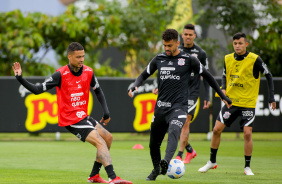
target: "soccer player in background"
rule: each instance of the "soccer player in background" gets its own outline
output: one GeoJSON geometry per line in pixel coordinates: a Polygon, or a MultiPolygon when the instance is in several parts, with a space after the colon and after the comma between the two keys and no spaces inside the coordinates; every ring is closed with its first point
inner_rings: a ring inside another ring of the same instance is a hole
{"type": "Polygon", "coordinates": [[[109,151],[112,141],[112,134],[100,125],[99,122],[94,119],[87,114],[90,89],[90,85],[94,91],[102,107],[104,114],[100,122],[107,126],[110,120],[110,115],[104,94],[93,71],[90,67],[83,65],[85,53],[83,46],[76,42],[72,42],[67,49],[67,56],[69,60],[69,64],[60,68],[47,80],[41,84],[33,84],[22,78],[22,73],[21,66],[17,61],[13,66],[13,70],[18,81],[28,90],[35,94],[40,94],[55,87],[57,90],[57,97],[59,126],[65,127],[69,131],[76,136],[83,142],[87,141],[88,142],[97,148],[96,160],[94,163],[92,171],[88,179],[90,183],[132,184],[132,182],[124,180],[117,176],[113,168],[111,157],[109,151]],[[102,165],[103,165],[111,182],[108,182],[99,176],[99,172],[102,165]]]}
{"type": "Polygon", "coordinates": [[[253,146],[252,135],[253,124],[255,117],[255,110],[260,84],[260,75],[264,74],[268,82],[269,94],[269,105],[273,111],[276,107],[276,103],[274,97],[274,88],[272,76],[266,65],[258,55],[247,51],[248,42],[245,34],[238,32],[233,37],[233,46],[235,53],[232,53],[225,56],[224,68],[222,78],[222,92],[232,100],[232,106],[229,110],[226,106],[223,106],[217,118],[213,131],[211,146],[210,159],[205,166],[199,169],[199,172],[206,172],[210,169],[214,169],[217,167],[216,158],[217,153],[220,143],[221,134],[225,127],[229,127],[239,116],[240,119],[240,126],[243,130],[244,134],[244,149],[245,161],[244,174],[249,175],[254,175],[250,167],[253,146]]]}
{"type": "MultiPolygon", "coordinates": [[[[183,153],[185,148],[187,152],[185,158],[183,161],[185,163],[190,163],[190,160],[196,156],[198,156],[196,152],[192,147],[188,140],[190,131],[190,123],[193,119],[198,102],[198,98],[200,94],[200,80],[201,82],[200,74],[192,70],[190,75],[188,95],[188,108],[187,113],[188,113],[186,121],[182,129],[180,136],[179,151],[175,159],[182,160],[183,153]]],[[[192,24],[186,24],[183,29],[182,37],[183,41],[183,45],[179,45],[179,50],[188,53],[194,57],[198,58],[202,65],[208,70],[208,59],[205,51],[193,42],[196,37],[195,26],[192,24]]],[[[203,81],[205,88],[205,93],[204,104],[203,109],[209,109],[210,102],[209,99],[209,94],[210,88],[207,81],[204,78],[203,81]]],[[[153,92],[154,94],[158,94],[158,89],[154,89],[153,92]]]]}
{"type": "Polygon", "coordinates": [[[187,118],[187,111],[188,83],[191,71],[198,73],[203,76],[214,89],[218,92],[223,101],[228,107],[231,106],[231,100],[226,97],[220,89],[214,78],[202,65],[197,58],[177,49],[180,43],[178,40],[178,32],[173,29],[168,29],[163,32],[162,36],[163,44],[165,52],[157,55],[151,60],[145,70],[141,73],[132,86],[128,91],[128,96],[133,97],[132,91],[138,90],[138,86],[157,70],[158,70],[157,78],[159,94],[157,100],[154,110],[154,114],[151,125],[150,138],[150,153],[154,169],[153,169],[151,173],[145,180],[155,180],[159,174],[165,175],[167,173],[168,165],[176,150],[180,133],[183,126],[187,118]],[[160,147],[167,131],[168,133],[168,138],[166,152],[164,159],[161,160],[161,156],[160,147]]]}

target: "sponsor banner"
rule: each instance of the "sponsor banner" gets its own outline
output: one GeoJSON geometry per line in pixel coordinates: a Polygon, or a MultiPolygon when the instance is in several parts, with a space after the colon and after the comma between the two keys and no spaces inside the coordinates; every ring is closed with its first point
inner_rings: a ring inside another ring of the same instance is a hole
{"type": "MultiPolygon", "coordinates": [[[[1,103],[0,104],[0,132],[54,132],[58,131],[63,132],[68,132],[65,128],[58,126],[58,112],[56,92],[55,88],[39,95],[32,94],[27,90],[13,77],[0,77],[0,83],[1,87],[0,94],[1,103]]],[[[143,85],[139,87],[138,92],[134,94],[134,98],[130,98],[127,93],[128,86],[133,83],[135,79],[115,78],[98,78],[101,89],[102,88],[105,95],[110,112],[111,120],[109,124],[105,128],[111,132],[145,132],[150,130],[151,122],[153,116],[154,108],[157,102],[157,96],[151,93],[152,89],[156,86],[156,81],[153,79],[148,79],[143,85]]],[[[202,110],[204,94],[203,90],[201,90],[200,98],[198,100],[198,104],[193,122],[191,125],[191,132],[209,132],[209,110],[202,110]]],[[[98,121],[100,121],[103,115],[101,107],[92,89],[89,99],[89,109],[88,114],[98,121]]],[[[42,77],[26,77],[26,79],[32,83],[43,83],[46,78],[42,77]]],[[[73,101],[73,105],[79,105],[81,94],[72,94],[73,101]]],[[[159,105],[170,105],[160,101],[159,105]]],[[[201,89],[204,89],[203,85],[201,83],[201,89]]]]}
{"type": "MultiPolygon", "coordinates": [[[[282,79],[280,78],[275,78],[274,81],[274,95],[276,102],[276,108],[274,111],[270,110],[268,100],[268,86],[267,82],[265,78],[262,78],[261,80],[259,93],[255,110],[255,118],[253,122],[253,131],[256,132],[282,132],[282,126],[281,122],[282,114],[282,79]]],[[[221,102],[219,98],[215,97],[213,101],[213,127],[221,108],[221,102]]],[[[240,128],[239,123],[239,119],[237,119],[229,128],[227,127],[223,130],[226,132],[237,132],[242,131],[240,128]]],[[[217,78],[217,82],[221,85],[221,78],[217,78]]],[[[250,115],[248,112],[247,114],[243,114],[246,115],[250,115]]],[[[214,97],[214,93],[213,91],[213,95],[214,97]]]]}

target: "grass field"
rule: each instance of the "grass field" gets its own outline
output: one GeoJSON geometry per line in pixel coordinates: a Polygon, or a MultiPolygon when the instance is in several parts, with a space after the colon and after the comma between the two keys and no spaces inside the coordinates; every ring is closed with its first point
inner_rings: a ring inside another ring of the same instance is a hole
{"type": "MultiPolygon", "coordinates": [[[[270,133],[266,134],[258,133],[254,133],[254,147],[251,166],[255,176],[246,176],[243,174],[244,160],[243,143],[242,134],[237,135],[233,133],[223,133],[222,139],[217,159],[218,168],[205,173],[199,173],[198,169],[204,165],[209,159],[209,155],[210,141],[206,141],[206,135],[202,134],[191,134],[191,143],[198,155],[190,164],[186,164],[186,172],[184,176],[177,180],[173,180],[164,175],[159,176],[155,182],[149,182],[144,180],[152,169],[148,145],[148,140],[149,136],[146,134],[119,134],[115,133],[111,151],[114,168],[118,176],[125,179],[130,180],[135,184],[152,183],[160,184],[177,183],[192,183],[197,184],[210,183],[231,183],[235,184],[242,183],[254,183],[258,184],[273,183],[282,183],[282,133],[270,133]],[[136,144],[143,144],[144,150],[133,150],[132,147],[136,144]]],[[[61,141],[55,141],[55,134],[43,134],[37,137],[31,136],[27,134],[12,134],[0,133],[0,183],[11,184],[59,184],[63,183],[68,184],[85,184],[93,163],[96,153],[96,149],[88,143],[83,143],[75,139],[71,134],[67,133],[61,135],[61,141]]],[[[103,167],[101,170],[101,175],[104,179],[108,178],[103,167]]],[[[166,146],[166,141],[164,141],[162,147],[162,156],[163,158],[166,146]]]]}

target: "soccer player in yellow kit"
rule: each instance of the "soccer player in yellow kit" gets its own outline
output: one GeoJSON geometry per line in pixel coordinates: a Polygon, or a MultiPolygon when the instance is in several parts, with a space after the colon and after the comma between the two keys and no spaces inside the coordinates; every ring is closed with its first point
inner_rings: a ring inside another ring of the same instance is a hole
{"type": "Polygon", "coordinates": [[[250,168],[250,164],[253,146],[252,136],[253,122],[255,118],[255,109],[259,90],[261,73],[265,75],[268,83],[269,93],[269,105],[273,111],[276,107],[276,103],[274,97],[274,88],[272,76],[266,65],[258,55],[247,51],[248,44],[245,33],[236,33],[233,37],[233,46],[235,53],[229,54],[225,56],[223,75],[222,80],[222,90],[224,94],[232,100],[232,105],[229,109],[225,106],[223,106],[217,118],[216,123],[213,129],[213,134],[211,142],[211,146],[210,159],[205,166],[199,169],[199,172],[206,172],[210,169],[214,169],[217,167],[216,158],[217,151],[219,147],[221,134],[225,127],[229,127],[239,116],[240,120],[240,126],[243,130],[244,134],[244,145],[245,163],[244,174],[249,175],[254,175],[250,168]]]}

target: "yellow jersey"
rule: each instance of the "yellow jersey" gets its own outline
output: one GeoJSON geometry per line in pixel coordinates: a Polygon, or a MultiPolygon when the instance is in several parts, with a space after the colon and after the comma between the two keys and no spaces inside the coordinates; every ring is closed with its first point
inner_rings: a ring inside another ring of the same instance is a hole
{"type": "Polygon", "coordinates": [[[234,53],[225,56],[226,76],[226,96],[228,96],[232,101],[232,105],[240,107],[251,108],[255,108],[259,91],[260,81],[260,72],[258,79],[254,78],[253,74],[253,70],[254,64],[258,56],[258,55],[255,54],[250,52],[243,60],[239,61],[235,60],[234,55],[234,53]]]}

